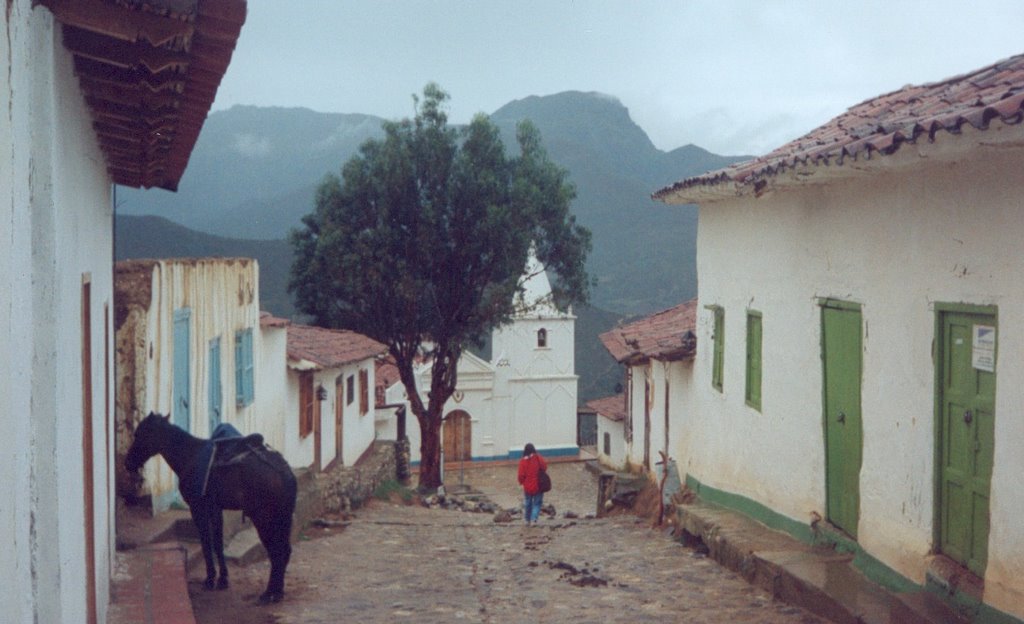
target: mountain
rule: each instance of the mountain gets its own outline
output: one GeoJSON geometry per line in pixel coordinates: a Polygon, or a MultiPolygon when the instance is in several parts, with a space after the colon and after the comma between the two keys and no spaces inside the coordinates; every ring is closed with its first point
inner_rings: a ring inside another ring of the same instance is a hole
{"type": "MultiPolygon", "coordinates": [[[[260,308],[280,317],[294,318],[297,314],[287,290],[288,277],[293,258],[292,247],[284,240],[262,240],[234,239],[196,232],[162,217],[117,215],[115,229],[115,256],[117,260],[144,258],[207,257],[240,257],[255,258],[259,264],[260,308]]],[[[598,335],[613,326],[621,319],[621,315],[582,304],[574,309],[577,316],[575,358],[579,384],[580,403],[615,393],[615,386],[622,381],[621,369],[599,341],[598,335]]],[[[489,346],[483,357],[489,360],[489,346]]]]}
{"type": "MultiPolygon", "coordinates": [[[[540,130],[551,159],[567,170],[578,191],[573,214],[593,232],[593,249],[587,268],[599,281],[592,300],[595,306],[625,314],[647,313],[674,305],[696,295],[695,249],[696,211],[692,207],[666,206],[648,199],[651,192],[678,179],[727,165],[743,157],[721,157],[691,145],[667,152],[657,149],[618,100],[599,93],[567,92],[543,97],[533,96],[511,102],[491,114],[511,152],[515,150],[515,124],[529,118],[540,130]]],[[[328,172],[337,172],[366,139],[381,137],[381,118],[365,115],[325,114],[302,109],[239,106],[209,115],[177,194],[156,190],[118,189],[118,212],[125,215],[159,215],[192,229],[224,237],[280,240],[312,210],[316,187],[328,172]]]]}
{"type": "Polygon", "coordinates": [[[237,257],[256,258],[259,264],[260,309],[271,311],[274,315],[289,318],[295,315],[296,311],[287,290],[287,285],[293,254],[290,244],[285,240],[260,240],[234,239],[197,232],[158,216],[134,216],[118,215],[115,222],[115,259],[207,257],[237,257]]]}

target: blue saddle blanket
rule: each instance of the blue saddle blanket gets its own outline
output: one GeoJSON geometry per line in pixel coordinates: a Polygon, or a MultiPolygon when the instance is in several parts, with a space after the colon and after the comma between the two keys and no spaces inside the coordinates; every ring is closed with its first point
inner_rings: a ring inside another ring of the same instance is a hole
{"type": "Polygon", "coordinates": [[[204,443],[196,459],[192,469],[187,475],[179,479],[179,489],[183,497],[187,499],[198,499],[205,496],[210,473],[214,465],[216,450],[219,442],[235,439],[242,440],[243,436],[236,428],[227,423],[221,423],[214,429],[212,437],[204,443]]]}

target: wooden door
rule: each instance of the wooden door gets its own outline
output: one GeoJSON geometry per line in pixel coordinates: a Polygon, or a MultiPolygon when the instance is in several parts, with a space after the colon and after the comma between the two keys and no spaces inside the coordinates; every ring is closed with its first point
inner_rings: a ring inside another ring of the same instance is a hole
{"type": "Polygon", "coordinates": [[[989,528],[989,496],[994,444],[995,370],[995,349],[996,319],[994,314],[979,314],[956,312],[940,313],[941,338],[938,342],[940,352],[936,362],[940,369],[940,381],[937,385],[940,433],[938,437],[940,477],[939,508],[938,514],[940,550],[980,576],[985,574],[989,528]]]}
{"type": "Polygon", "coordinates": [[[824,420],[826,455],[826,513],[831,523],[856,538],[859,518],[859,478],[862,456],[861,389],[862,355],[862,320],[859,306],[837,302],[829,302],[823,306],[823,342],[824,420]]]}
{"type": "Polygon", "coordinates": [[[471,420],[469,414],[461,410],[455,410],[447,415],[444,420],[443,437],[443,443],[444,457],[446,462],[472,459],[471,436],[471,420]]]}
{"type": "Polygon", "coordinates": [[[344,430],[343,425],[344,389],[343,376],[339,375],[336,380],[334,398],[335,439],[336,461],[340,466],[344,466],[343,450],[344,430]]]}

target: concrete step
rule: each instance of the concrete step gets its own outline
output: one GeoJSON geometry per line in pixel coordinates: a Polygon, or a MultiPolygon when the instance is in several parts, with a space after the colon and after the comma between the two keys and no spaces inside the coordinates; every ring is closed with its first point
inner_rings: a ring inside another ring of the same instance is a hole
{"type": "Polygon", "coordinates": [[[903,593],[892,592],[869,579],[853,566],[853,555],[822,547],[814,547],[800,542],[788,534],[774,530],[742,514],[697,500],[691,504],[677,506],[677,517],[684,543],[706,549],[709,556],[785,602],[796,605],[839,624],[958,624],[964,621],[936,596],[926,591],[903,593]]]}
{"type": "Polygon", "coordinates": [[[225,547],[225,556],[228,561],[244,566],[254,563],[266,558],[267,554],[254,527],[250,527],[237,533],[225,547]]]}

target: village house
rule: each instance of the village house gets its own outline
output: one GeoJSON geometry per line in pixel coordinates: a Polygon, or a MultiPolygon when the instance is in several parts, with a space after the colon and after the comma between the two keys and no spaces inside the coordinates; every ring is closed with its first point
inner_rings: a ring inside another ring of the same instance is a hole
{"type": "Polygon", "coordinates": [[[175,190],[234,49],[246,12],[245,0],[226,0],[214,3],[149,1],[124,3],[110,1],[8,0],[0,16],[0,106],[5,112],[0,127],[0,198],[0,234],[0,349],[7,355],[0,367],[0,498],[7,502],[0,517],[0,533],[8,540],[0,580],[4,590],[0,605],[5,622],[104,622],[108,611],[114,544],[114,389],[113,184],[175,190]]]}
{"type": "Polygon", "coordinates": [[[685,427],[694,433],[673,449],[690,487],[705,495],[723,494],[781,526],[805,526],[820,515],[857,550],[863,571],[934,589],[974,608],[977,618],[1024,617],[1024,495],[1018,481],[1024,472],[1024,387],[1017,381],[1024,372],[1024,272],[1022,200],[1024,196],[1024,54],[938,83],[907,87],[860,103],[830,122],[760,158],[682,181],[653,194],[667,204],[699,203],[697,349],[685,427]]]}
{"type": "Polygon", "coordinates": [[[372,448],[376,436],[375,421],[375,407],[371,400],[371,390],[375,385],[376,359],[387,351],[384,345],[356,332],[295,324],[287,326],[287,366],[278,363],[277,370],[287,373],[287,388],[279,396],[284,397],[285,406],[279,410],[268,410],[270,414],[284,414],[285,443],[282,447],[286,458],[294,466],[312,466],[317,472],[329,467],[352,466],[372,448]]]}
{"type": "MultiPolygon", "coordinates": [[[[115,368],[117,375],[115,407],[118,485],[123,490],[135,482],[124,473],[123,461],[131,442],[135,426],[151,411],[170,416],[174,424],[198,437],[208,437],[220,422],[230,423],[243,432],[262,431],[270,444],[283,442],[283,436],[263,425],[278,418],[260,418],[257,402],[257,365],[261,351],[257,261],[243,258],[126,260],[115,263],[115,368]]],[[[174,473],[162,458],[145,464],[143,492],[121,492],[131,497],[150,496],[154,514],[168,509],[172,503],[181,502],[174,473]]]]}
{"type": "Polygon", "coordinates": [[[658,463],[663,461],[660,454],[670,457],[689,434],[687,430],[687,401],[692,381],[692,365],[696,344],[695,327],[696,299],[601,333],[600,339],[608,351],[625,369],[624,395],[620,404],[614,396],[601,399],[593,406],[603,418],[599,420],[599,456],[608,456],[609,465],[626,468],[636,467],[653,476],[658,463]],[[602,453],[603,448],[623,449],[621,463],[609,453],[602,453]],[[620,439],[612,440],[613,434],[621,435],[620,439]]]}
{"type": "MultiPolygon", "coordinates": [[[[579,453],[576,436],[577,378],[574,368],[575,316],[569,311],[558,310],[552,300],[551,286],[544,268],[531,251],[513,321],[492,331],[490,362],[465,350],[458,363],[456,391],[443,408],[442,448],[445,462],[518,458],[526,443],[531,442],[545,456],[574,455],[579,453]]],[[[404,387],[394,371],[381,377],[395,380],[378,397],[378,436],[385,439],[395,439],[398,433],[399,412],[404,412],[413,463],[419,460],[420,438],[418,422],[409,409],[404,387]]],[[[418,388],[430,388],[430,362],[424,361],[414,370],[418,388]]]]}
{"type": "Polygon", "coordinates": [[[256,260],[244,258],[189,258],[121,261],[115,264],[115,359],[117,379],[115,400],[118,486],[130,500],[149,497],[152,513],[160,513],[181,500],[174,474],[161,457],[146,463],[142,484],[121,473],[135,425],[151,411],[171,416],[172,422],[197,437],[210,437],[218,424],[227,422],[243,433],[260,433],[267,444],[280,451],[291,466],[319,471],[330,465],[351,465],[371,447],[376,436],[368,392],[374,381],[375,358],[385,352],[385,346],[355,332],[300,325],[259,312],[259,268],[256,260]]]}
{"type": "Polygon", "coordinates": [[[596,416],[596,428],[597,432],[595,452],[599,463],[614,470],[627,470],[627,452],[625,428],[624,424],[627,417],[625,392],[614,395],[597,399],[587,402],[586,408],[594,412],[596,416]]]}

